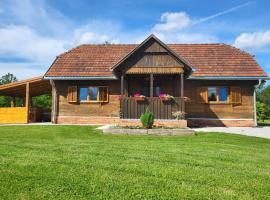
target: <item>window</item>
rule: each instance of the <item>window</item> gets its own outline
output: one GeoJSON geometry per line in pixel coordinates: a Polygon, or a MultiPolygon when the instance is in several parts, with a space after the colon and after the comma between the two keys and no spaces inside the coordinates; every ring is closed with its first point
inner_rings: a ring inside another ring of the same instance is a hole
{"type": "Polygon", "coordinates": [[[91,101],[97,101],[98,99],[98,87],[89,87],[88,90],[88,94],[90,102],[91,101]]]}
{"type": "Polygon", "coordinates": [[[80,95],[79,93],[80,101],[83,102],[108,102],[108,87],[100,86],[93,86],[89,87],[81,87],[80,90],[80,95]]]}
{"type": "Polygon", "coordinates": [[[220,87],[219,90],[219,101],[222,102],[227,102],[228,100],[228,88],[226,87],[220,87]]]}
{"type": "Polygon", "coordinates": [[[209,87],[208,90],[208,102],[215,101],[213,102],[217,101],[217,88],[215,87],[209,87]]]}
{"type": "Polygon", "coordinates": [[[228,100],[228,88],[226,87],[208,87],[208,102],[227,102],[228,100]]]}

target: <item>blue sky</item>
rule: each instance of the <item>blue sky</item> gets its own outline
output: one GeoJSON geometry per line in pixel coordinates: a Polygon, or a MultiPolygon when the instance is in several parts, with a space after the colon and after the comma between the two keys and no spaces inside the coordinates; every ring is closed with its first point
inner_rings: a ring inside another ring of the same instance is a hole
{"type": "Polygon", "coordinates": [[[257,0],[253,1],[237,0],[206,0],[202,1],[196,0],[134,0],[130,1],[124,0],[102,0],[98,1],[82,0],[0,0],[0,76],[8,72],[15,74],[20,79],[29,78],[34,76],[41,75],[46,71],[57,55],[80,44],[87,43],[103,43],[107,41],[114,43],[139,43],[151,33],[155,34],[166,43],[228,43],[249,52],[254,55],[259,64],[270,74],[270,14],[268,10],[270,6],[270,1],[257,0]]]}

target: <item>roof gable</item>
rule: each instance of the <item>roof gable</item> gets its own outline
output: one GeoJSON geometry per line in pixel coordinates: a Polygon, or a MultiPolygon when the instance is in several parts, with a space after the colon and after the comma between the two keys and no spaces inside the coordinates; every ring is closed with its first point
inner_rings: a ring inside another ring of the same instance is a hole
{"type": "Polygon", "coordinates": [[[111,68],[112,70],[119,71],[119,67],[120,69],[122,65],[123,64],[129,60],[133,55],[139,52],[150,53],[168,53],[175,61],[179,63],[180,66],[183,66],[182,65],[190,71],[192,70],[191,64],[190,64],[184,59],[179,55],[172,50],[165,44],[154,35],[152,34],[147,38],[140,44],[130,52],[124,57],[120,60],[113,66],[111,68]]]}

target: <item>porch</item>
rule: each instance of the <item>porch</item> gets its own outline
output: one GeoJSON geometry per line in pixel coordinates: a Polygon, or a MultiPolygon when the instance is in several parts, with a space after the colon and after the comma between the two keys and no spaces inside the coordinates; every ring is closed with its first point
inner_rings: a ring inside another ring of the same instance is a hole
{"type": "Polygon", "coordinates": [[[153,73],[149,74],[126,74],[121,76],[121,88],[120,111],[120,119],[139,119],[142,114],[144,113],[147,108],[154,114],[154,118],[162,120],[170,119],[171,120],[177,118],[172,114],[175,112],[179,112],[184,113],[185,109],[184,92],[184,73],[168,74],[156,74],[153,73]],[[161,98],[161,94],[167,94],[171,96],[170,100],[161,98]],[[144,97],[140,100],[134,95],[139,94],[144,97]]]}

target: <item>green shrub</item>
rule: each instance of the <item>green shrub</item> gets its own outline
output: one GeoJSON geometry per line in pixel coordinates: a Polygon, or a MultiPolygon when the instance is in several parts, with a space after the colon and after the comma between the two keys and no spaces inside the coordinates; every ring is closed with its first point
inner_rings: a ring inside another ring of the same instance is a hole
{"type": "Polygon", "coordinates": [[[144,128],[151,129],[153,127],[154,121],[154,117],[152,112],[149,112],[151,111],[147,108],[145,112],[145,113],[142,114],[140,118],[142,124],[144,128]]]}
{"type": "Polygon", "coordinates": [[[266,106],[265,104],[261,102],[257,102],[256,104],[257,110],[257,114],[258,120],[263,122],[266,118],[266,106]]]}

